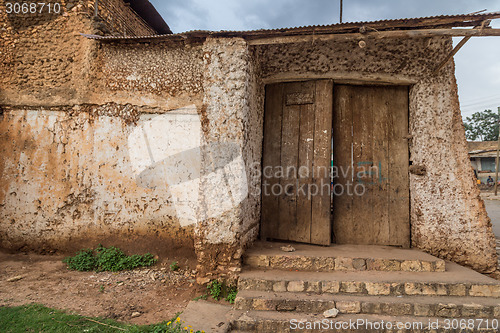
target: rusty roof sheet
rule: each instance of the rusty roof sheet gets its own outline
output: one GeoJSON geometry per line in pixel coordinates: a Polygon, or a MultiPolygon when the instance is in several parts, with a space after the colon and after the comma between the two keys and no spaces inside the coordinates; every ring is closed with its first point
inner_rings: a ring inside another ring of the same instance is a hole
{"type": "Polygon", "coordinates": [[[498,141],[468,141],[467,143],[469,152],[470,154],[475,153],[481,152],[492,151],[492,150],[496,151],[498,145],[498,141]]]}
{"type": "Polygon", "coordinates": [[[317,35],[326,34],[340,34],[358,32],[363,29],[368,32],[375,31],[407,30],[420,29],[433,29],[459,27],[472,27],[480,25],[484,21],[500,18],[500,12],[491,12],[487,13],[480,13],[453,15],[444,15],[414,18],[387,19],[385,20],[340,23],[328,25],[315,25],[273,29],[263,29],[243,31],[238,31],[224,30],[218,31],[196,30],[173,34],[128,37],[112,36],[103,36],[84,34],[80,35],[90,38],[104,41],[135,40],[156,40],[160,39],[169,40],[184,40],[190,38],[205,38],[210,36],[217,37],[241,37],[247,39],[253,39],[277,36],[295,36],[313,34],[317,35]]]}

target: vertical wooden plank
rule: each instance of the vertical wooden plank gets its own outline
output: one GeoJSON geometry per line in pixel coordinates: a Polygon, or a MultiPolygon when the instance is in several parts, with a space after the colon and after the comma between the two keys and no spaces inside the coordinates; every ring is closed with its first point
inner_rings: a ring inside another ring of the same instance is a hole
{"type": "Polygon", "coordinates": [[[389,178],[389,169],[388,163],[389,157],[388,134],[389,128],[388,119],[390,111],[388,102],[392,97],[392,89],[384,87],[373,87],[373,94],[372,118],[373,126],[373,138],[372,142],[373,164],[371,172],[373,173],[373,203],[372,220],[377,222],[373,224],[373,244],[386,245],[391,245],[389,222],[389,196],[388,192],[389,178]]]}
{"type": "Polygon", "coordinates": [[[312,196],[312,214],[311,237],[311,243],[325,245],[329,245],[331,241],[330,197],[329,187],[330,185],[330,179],[329,170],[331,154],[332,113],[333,91],[333,82],[330,80],[320,80],[316,82],[315,97],[315,118],[314,139],[313,162],[315,173],[313,183],[318,190],[317,195],[312,196]]]}
{"type": "Polygon", "coordinates": [[[314,104],[305,104],[300,106],[300,118],[298,164],[298,176],[297,203],[297,225],[295,231],[295,241],[311,243],[312,206],[312,201],[309,191],[312,181],[313,159],[314,137],[315,113],[314,104]]]}
{"type": "MultiPolygon", "coordinates": [[[[272,84],[266,86],[265,108],[264,131],[263,154],[263,170],[268,170],[273,171],[277,167],[281,165],[281,136],[282,118],[283,96],[283,84],[272,84]]],[[[261,198],[262,202],[261,227],[261,239],[265,240],[269,238],[278,238],[279,222],[279,196],[273,195],[271,190],[273,185],[279,183],[279,179],[272,177],[275,173],[271,171],[269,177],[263,172],[262,179],[262,191],[261,198]]]]}
{"type": "Polygon", "coordinates": [[[389,146],[389,173],[390,177],[389,188],[389,219],[390,237],[392,245],[398,245],[406,248],[410,247],[409,197],[409,184],[408,163],[409,157],[407,137],[408,133],[408,87],[392,87],[390,96],[387,100],[390,109],[389,118],[389,134],[388,138],[389,146]]]}
{"type": "Polygon", "coordinates": [[[372,116],[373,90],[369,87],[352,87],[355,91],[352,102],[353,120],[353,150],[355,174],[354,181],[352,185],[353,206],[352,211],[353,215],[352,234],[352,239],[350,242],[357,244],[374,244],[373,231],[373,226],[374,222],[372,218],[373,206],[373,186],[371,176],[362,173],[362,166],[370,166],[373,160],[373,152],[371,143],[373,138],[373,129],[372,116]],[[364,186],[364,194],[358,195],[360,187],[358,185],[364,186]]]}
{"type": "MultiPolygon", "coordinates": [[[[296,191],[297,175],[296,173],[298,162],[299,126],[300,105],[287,105],[284,102],[283,107],[281,144],[281,166],[284,171],[284,175],[280,180],[281,188],[283,192],[279,199],[279,206],[280,210],[279,221],[279,238],[285,240],[292,240],[296,237],[295,232],[297,221],[297,202],[296,191]]],[[[299,83],[286,83],[284,91],[285,98],[288,93],[299,83]]]]}
{"type": "Polygon", "coordinates": [[[351,228],[353,220],[352,208],[353,202],[353,197],[348,195],[344,192],[347,182],[352,179],[351,169],[352,125],[353,127],[352,110],[352,91],[347,85],[335,85],[334,90],[333,115],[333,185],[333,228],[337,244],[347,244],[351,238],[351,228]]]}
{"type": "MultiPolygon", "coordinates": [[[[408,91],[406,87],[385,87],[335,86],[334,116],[334,160],[336,165],[346,165],[350,159],[349,120],[353,125],[354,166],[359,172],[361,166],[372,167],[372,173],[368,175],[355,175],[354,184],[363,183],[367,192],[362,196],[335,196],[333,213],[335,235],[338,243],[393,245],[408,247],[410,243],[409,212],[408,149],[406,137],[408,129],[408,91]]],[[[345,186],[351,179],[341,173],[336,182],[345,186]]]]}

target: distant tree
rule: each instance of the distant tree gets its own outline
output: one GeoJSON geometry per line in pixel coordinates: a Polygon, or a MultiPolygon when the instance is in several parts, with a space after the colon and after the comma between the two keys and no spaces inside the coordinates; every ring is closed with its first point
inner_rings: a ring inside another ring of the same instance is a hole
{"type": "Polygon", "coordinates": [[[498,132],[499,126],[498,121],[499,119],[498,114],[489,109],[481,112],[476,112],[470,117],[466,117],[464,124],[466,136],[467,140],[476,141],[476,140],[485,141],[494,141],[498,140],[498,132]]]}

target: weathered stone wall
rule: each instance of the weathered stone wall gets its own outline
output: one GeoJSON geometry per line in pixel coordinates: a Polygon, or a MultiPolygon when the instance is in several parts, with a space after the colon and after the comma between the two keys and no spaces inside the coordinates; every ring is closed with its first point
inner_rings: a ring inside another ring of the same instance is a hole
{"type": "MultiPolygon", "coordinates": [[[[176,192],[180,198],[189,189],[188,209],[173,199],[168,202],[173,208],[193,218],[180,223],[193,225],[195,229],[195,244],[201,281],[221,275],[232,275],[239,270],[240,258],[244,250],[257,236],[260,214],[260,195],[253,189],[260,188],[260,180],[252,163],[260,162],[262,149],[263,91],[256,56],[242,39],[209,39],[202,44],[158,42],[102,44],[99,51],[96,73],[89,96],[94,103],[116,103],[148,107],[166,122],[164,133],[146,134],[151,140],[151,157],[155,162],[179,158],[178,174],[188,173],[194,164],[201,169],[183,177],[191,183],[179,186],[176,192]],[[169,133],[174,128],[169,124],[172,110],[190,108],[192,117],[191,127],[184,132],[169,133]],[[174,150],[155,148],[171,140],[177,140],[178,145],[174,150]],[[200,140],[198,145],[186,143],[186,138],[200,140]],[[193,193],[193,186],[198,186],[199,194],[193,193]],[[187,159],[191,161],[190,166],[181,164],[187,159]]],[[[147,163],[148,148],[144,146],[142,158],[135,159],[147,163]]],[[[171,181],[163,175],[155,174],[155,178],[163,178],[166,184],[171,181]]]]}
{"type": "MultiPolygon", "coordinates": [[[[134,11],[121,0],[108,0],[100,3],[104,10],[100,12],[107,15],[102,19],[93,17],[93,1],[83,0],[49,0],[45,4],[61,3],[60,13],[49,12],[47,5],[40,12],[20,14],[16,13],[7,14],[6,10],[0,11],[0,65],[0,104],[45,106],[66,105],[88,103],[88,89],[95,87],[96,82],[93,73],[100,72],[94,61],[97,50],[97,43],[81,36],[80,33],[101,34],[111,34],[124,29],[131,35],[146,35],[154,33],[134,11]]],[[[0,0],[0,5],[5,9],[6,0],[0,0]]]]}
{"type": "Polygon", "coordinates": [[[497,265],[492,229],[483,204],[473,180],[473,173],[468,159],[465,137],[458,102],[457,88],[454,76],[454,67],[450,64],[435,76],[432,71],[452,49],[452,41],[448,38],[413,38],[404,40],[367,40],[365,48],[360,48],[357,41],[316,41],[312,43],[260,46],[256,47],[261,62],[263,82],[274,82],[312,78],[332,78],[334,82],[351,83],[375,82],[410,85],[410,133],[413,137],[410,147],[411,159],[414,165],[425,166],[427,173],[421,176],[411,175],[410,184],[412,245],[442,258],[448,259],[484,272],[493,271],[497,265]]]}
{"type": "MultiPolygon", "coordinates": [[[[115,36],[140,36],[155,35],[156,33],[124,0],[98,0],[98,16],[104,24],[102,33],[115,36]]],[[[95,13],[95,0],[87,0],[86,2],[90,13],[95,13]]]]}
{"type": "MultiPolygon", "coordinates": [[[[75,103],[85,90],[89,72],[87,68],[91,54],[91,42],[78,34],[79,32],[86,33],[92,32],[92,25],[86,8],[77,1],[48,1],[52,4],[57,2],[61,3],[61,13],[49,13],[46,6],[42,13],[8,14],[3,8],[0,14],[0,64],[0,103],[15,105],[69,105],[75,103]]],[[[2,0],[1,3],[2,9],[7,1],[2,0]]]]}
{"type": "MultiPolygon", "coordinates": [[[[25,93],[22,100],[15,100],[9,93],[1,124],[4,134],[1,141],[3,154],[1,174],[4,180],[0,205],[0,219],[10,222],[0,224],[1,246],[14,249],[29,248],[44,251],[60,250],[69,251],[102,243],[117,245],[132,251],[150,251],[163,255],[170,255],[177,249],[188,256],[193,254],[194,228],[197,236],[196,244],[200,273],[212,273],[211,277],[237,272],[244,247],[256,238],[260,211],[258,194],[248,195],[250,181],[259,188],[260,178],[255,177],[251,164],[261,157],[263,96],[259,90],[257,70],[244,40],[208,40],[205,44],[156,42],[152,43],[106,43],[88,46],[92,51],[77,65],[86,69],[81,79],[89,84],[75,87],[75,98],[66,100],[30,99],[25,93]],[[221,180],[234,184],[243,179],[240,188],[222,185],[221,180]],[[231,200],[213,201],[228,192],[231,200]],[[219,177],[219,170],[224,170],[223,178],[219,177]]],[[[43,85],[35,91],[42,96],[51,90],[43,85]]],[[[13,87],[17,82],[7,81],[13,87]]]]}
{"type": "Polygon", "coordinates": [[[248,186],[249,191],[248,198],[243,204],[241,217],[243,221],[241,230],[240,243],[243,249],[251,245],[257,237],[260,226],[261,202],[261,170],[263,135],[264,107],[265,92],[261,77],[260,61],[254,49],[250,48],[249,70],[247,78],[248,106],[243,118],[244,128],[244,136],[245,140],[242,151],[247,172],[248,186]]]}
{"type": "Polygon", "coordinates": [[[2,186],[0,190],[0,246],[15,249],[23,248],[44,251],[72,251],[100,243],[120,246],[131,251],[149,251],[165,256],[180,254],[189,258],[194,258],[193,224],[178,217],[189,208],[185,202],[178,202],[184,198],[174,186],[168,186],[161,161],[177,151],[199,145],[200,139],[189,135],[201,127],[196,105],[202,105],[201,74],[203,70],[201,47],[151,46],[113,48],[82,37],[79,33],[97,33],[103,23],[93,20],[86,1],[63,1],[61,15],[7,15],[2,10],[0,24],[1,34],[0,99],[2,136],[0,140],[2,155],[0,171],[2,186]],[[165,132],[168,127],[174,129],[170,134],[165,132]]]}
{"type": "Polygon", "coordinates": [[[203,97],[203,49],[201,44],[191,44],[160,42],[150,43],[119,43],[101,44],[96,65],[95,75],[92,79],[89,97],[97,103],[115,102],[125,104],[146,105],[167,110],[174,109],[194,104],[201,108],[201,104],[203,97]]]}
{"type": "Polygon", "coordinates": [[[262,77],[265,82],[285,80],[320,78],[331,78],[339,80],[358,80],[368,82],[380,81],[393,82],[415,82],[430,73],[444,56],[443,49],[447,48],[448,40],[437,38],[413,38],[409,39],[399,39],[367,40],[365,48],[360,48],[357,40],[347,41],[342,40],[318,41],[307,43],[256,46],[257,51],[262,60],[262,77]]]}

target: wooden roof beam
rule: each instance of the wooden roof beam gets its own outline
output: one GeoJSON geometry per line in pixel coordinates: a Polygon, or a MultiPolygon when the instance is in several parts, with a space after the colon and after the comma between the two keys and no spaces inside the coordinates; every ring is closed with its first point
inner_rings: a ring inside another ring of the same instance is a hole
{"type": "Polygon", "coordinates": [[[396,38],[418,38],[442,36],[451,37],[475,37],[500,36],[500,29],[488,28],[476,28],[470,29],[459,28],[455,29],[430,29],[408,30],[384,31],[375,31],[363,33],[326,34],[316,34],[312,33],[307,35],[289,36],[283,36],[251,39],[247,37],[247,41],[249,45],[265,45],[276,44],[299,43],[332,40],[354,40],[373,39],[396,38]]]}

